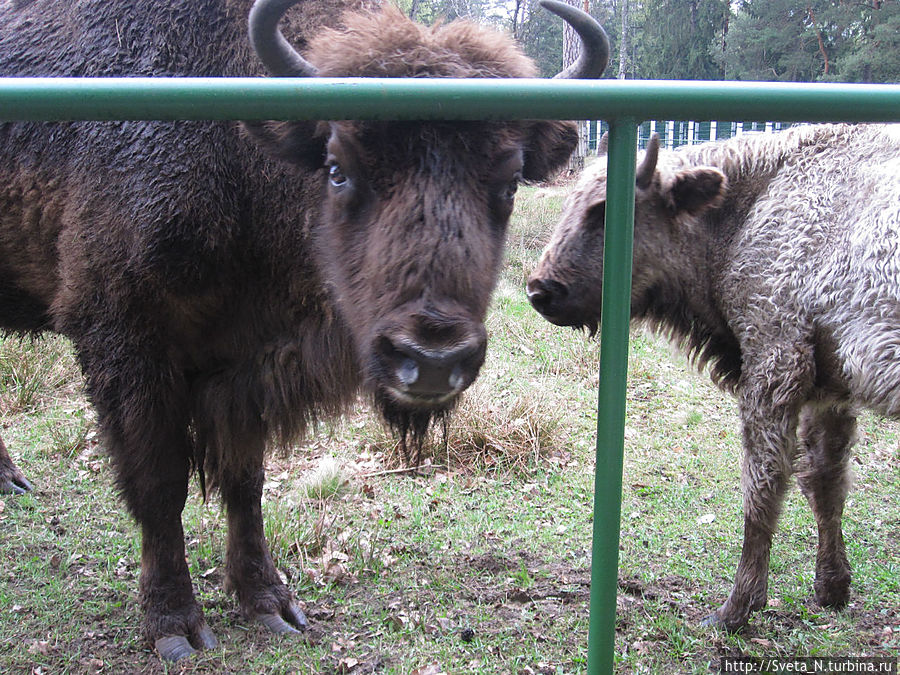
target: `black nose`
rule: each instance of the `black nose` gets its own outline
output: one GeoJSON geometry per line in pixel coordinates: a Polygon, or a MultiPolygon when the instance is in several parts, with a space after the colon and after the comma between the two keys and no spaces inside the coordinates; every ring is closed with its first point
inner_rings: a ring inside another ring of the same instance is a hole
{"type": "Polygon", "coordinates": [[[542,314],[547,315],[554,315],[554,308],[558,306],[564,301],[568,294],[568,290],[566,286],[554,280],[548,279],[533,278],[528,281],[526,289],[528,298],[533,307],[542,314]]]}
{"type": "Polygon", "coordinates": [[[467,387],[475,378],[484,359],[487,341],[480,336],[473,336],[463,342],[439,348],[424,347],[412,341],[383,338],[380,345],[383,361],[391,373],[396,384],[396,390],[404,395],[420,399],[437,399],[455,395],[467,387]]]}

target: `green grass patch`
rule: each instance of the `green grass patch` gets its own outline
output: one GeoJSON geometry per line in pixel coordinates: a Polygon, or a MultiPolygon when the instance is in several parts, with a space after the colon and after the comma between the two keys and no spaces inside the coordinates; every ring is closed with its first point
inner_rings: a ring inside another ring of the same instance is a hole
{"type": "MultiPolygon", "coordinates": [[[[139,639],[140,536],[118,499],[71,351],[60,338],[0,341],[0,424],[10,452],[36,486],[32,494],[0,497],[0,672],[9,673],[462,673],[586,673],[598,344],[580,333],[551,326],[530,309],[522,289],[562,205],[562,189],[523,188],[509,239],[508,261],[487,322],[490,337],[488,361],[445,432],[439,429],[422,455],[432,464],[418,475],[397,472],[399,455],[394,441],[365,406],[319,428],[288,456],[270,458],[264,496],[265,525],[274,558],[311,619],[312,630],[301,639],[276,638],[243,617],[233,598],[223,592],[225,521],[215,498],[205,504],[194,487],[184,515],[188,561],[199,600],[221,646],[183,664],[165,667],[139,639]]],[[[741,439],[735,402],[697,374],[663,341],[635,330],[631,342],[616,648],[617,670],[622,673],[710,673],[725,655],[894,655],[900,651],[900,463],[897,424],[867,415],[861,418],[854,487],[845,513],[845,537],[854,575],[850,606],[841,613],[812,605],[816,531],[807,503],[796,489],[789,494],[773,550],[769,604],[739,636],[702,629],[700,621],[726,599],[740,551],[742,519],[739,483],[741,439]]]]}

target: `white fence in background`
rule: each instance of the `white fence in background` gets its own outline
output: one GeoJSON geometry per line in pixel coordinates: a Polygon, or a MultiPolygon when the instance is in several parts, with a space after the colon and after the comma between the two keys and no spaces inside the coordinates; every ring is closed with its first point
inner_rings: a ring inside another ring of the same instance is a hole
{"type": "MultiPolygon", "coordinates": [[[[729,138],[748,132],[771,132],[792,126],[788,123],[776,122],[673,121],[648,121],[640,125],[638,132],[638,148],[644,148],[652,133],[656,132],[660,136],[661,146],[670,149],[683,145],[691,145],[709,141],[729,138]]],[[[602,121],[590,121],[582,127],[587,134],[587,145],[590,154],[595,154],[598,140],[608,129],[608,125],[602,121]]]]}

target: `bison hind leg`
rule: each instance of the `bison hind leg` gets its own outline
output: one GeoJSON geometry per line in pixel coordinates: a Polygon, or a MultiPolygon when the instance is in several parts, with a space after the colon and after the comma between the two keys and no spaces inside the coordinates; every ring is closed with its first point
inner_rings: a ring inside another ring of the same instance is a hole
{"type": "Polygon", "coordinates": [[[810,407],[803,411],[798,436],[805,452],[801,469],[798,473],[798,483],[813,512],[818,527],[818,545],[814,588],[816,601],[820,606],[842,608],[849,600],[851,572],[845,549],[841,524],[844,505],[849,486],[848,466],[851,447],[856,438],[856,417],[854,411],[844,406],[810,407]]]}

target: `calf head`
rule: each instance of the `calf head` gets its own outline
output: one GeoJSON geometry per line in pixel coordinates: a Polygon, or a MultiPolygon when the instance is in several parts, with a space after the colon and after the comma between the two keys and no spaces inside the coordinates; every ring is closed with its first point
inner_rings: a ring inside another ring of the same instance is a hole
{"type": "MultiPolygon", "coordinates": [[[[633,318],[642,318],[654,303],[665,302],[669,294],[665,290],[677,285],[681,266],[697,264],[689,253],[697,234],[696,217],[721,203],[726,188],[726,176],[716,168],[683,166],[675,153],[659,153],[659,138],[654,133],[636,171],[634,245],[631,305],[633,318]]],[[[527,293],[532,306],[551,322],[561,326],[587,327],[593,335],[597,330],[601,312],[606,195],[607,163],[600,160],[587,169],[567,201],[563,213],[537,266],[527,283],[527,293]]]]}
{"type": "MultiPolygon", "coordinates": [[[[338,121],[318,124],[283,122],[247,127],[270,152],[301,165],[321,167],[323,214],[315,229],[316,260],[351,331],[366,380],[388,419],[405,429],[423,430],[434,414],[451,408],[460,392],[474,381],[485,358],[486,334],[483,322],[502,258],[506,228],[519,182],[545,179],[564,164],[578,140],[573,123],[553,121],[489,122],[384,122],[338,121]]],[[[251,16],[251,32],[257,52],[275,75],[398,77],[533,77],[536,69],[508,37],[463,21],[429,28],[414,23],[390,5],[378,12],[344,16],[344,28],[322,33],[312,41],[306,59],[292,50],[277,31],[277,21],[292,0],[259,0],[251,16]]],[[[574,76],[600,76],[609,50],[601,29],[587,16],[594,45],[588,49],[587,66],[574,76]]]]}

